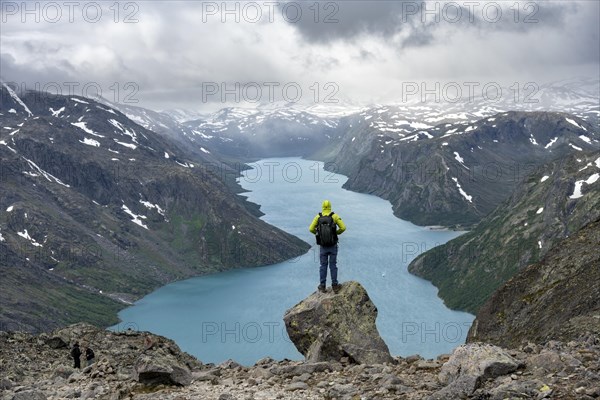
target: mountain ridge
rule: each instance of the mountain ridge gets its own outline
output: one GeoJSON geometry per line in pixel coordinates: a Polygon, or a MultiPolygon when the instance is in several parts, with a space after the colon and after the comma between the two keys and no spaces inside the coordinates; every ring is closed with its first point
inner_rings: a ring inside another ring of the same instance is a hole
{"type": "Polygon", "coordinates": [[[493,292],[526,265],[537,261],[559,240],[577,231],[600,216],[600,185],[596,182],[600,177],[600,151],[586,154],[577,153],[563,159],[557,159],[543,166],[522,181],[515,191],[491,213],[484,218],[472,231],[420,255],[410,263],[408,269],[412,273],[432,281],[440,290],[438,294],[449,307],[476,312],[493,292]]]}
{"type": "Polygon", "coordinates": [[[50,329],[64,323],[84,321],[110,325],[117,322],[115,312],[153,289],[175,280],[236,267],[272,264],[303,254],[309,248],[308,244],[257,219],[243,199],[235,194],[221,178],[222,163],[216,164],[212,155],[192,151],[171,140],[136,124],[120,112],[92,100],[75,96],[60,96],[30,92],[19,96],[3,84],[0,91],[0,155],[3,189],[0,195],[0,241],[4,278],[2,282],[0,324],[20,324],[33,330],[41,328],[50,329]],[[38,293],[30,298],[27,293],[38,293]]]}
{"type": "Polygon", "coordinates": [[[398,138],[365,130],[361,127],[354,137],[352,131],[338,148],[338,154],[328,166],[349,176],[345,185],[348,189],[377,195],[391,202],[396,216],[420,225],[472,226],[502,202],[528,173],[545,162],[572,153],[600,149],[599,132],[590,124],[569,114],[553,112],[514,112],[510,111],[481,119],[474,123],[446,123],[427,130],[419,131],[411,135],[407,133],[398,138]]]}
{"type": "Polygon", "coordinates": [[[585,331],[600,334],[600,302],[597,295],[600,291],[600,257],[598,251],[600,240],[600,218],[597,218],[555,245],[537,262],[524,268],[496,291],[481,307],[467,337],[467,342],[482,341],[503,346],[517,346],[525,342],[541,343],[551,340],[567,341],[576,339],[585,331]]]}

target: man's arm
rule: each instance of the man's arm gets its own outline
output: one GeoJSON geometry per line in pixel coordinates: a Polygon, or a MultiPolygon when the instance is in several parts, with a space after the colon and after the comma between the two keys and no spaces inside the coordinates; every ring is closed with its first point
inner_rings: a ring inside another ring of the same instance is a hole
{"type": "Polygon", "coordinates": [[[335,214],[334,213],[333,217],[336,224],[338,228],[336,232],[337,232],[338,236],[346,230],[346,227],[343,221],[339,215],[335,214]]]}
{"type": "Polygon", "coordinates": [[[318,223],[319,215],[317,215],[313,220],[310,226],[309,227],[309,231],[314,234],[316,234],[316,228],[318,223]]]}

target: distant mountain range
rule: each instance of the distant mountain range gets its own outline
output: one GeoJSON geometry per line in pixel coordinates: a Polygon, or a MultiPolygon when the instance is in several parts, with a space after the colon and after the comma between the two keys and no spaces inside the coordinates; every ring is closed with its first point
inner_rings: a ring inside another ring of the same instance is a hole
{"type": "Polygon", "coordinates": [[[104,99],[100,100],[124,113],[127,117],[148,129],[168,136],[184,144],[191,145],[195,150],[208,154],[214,153],[225,159],[252,159],[279,156],[308,156],[329,143],[336,132],[337,118],[318,116],[309,112],[289,107],[263,109],[225,108],[208,115],[185,121],[181,119],[181,115],[191,115],[191,113],[184,114],[180,111],[158,112],[135,106],[112,103],[104,99]]]}

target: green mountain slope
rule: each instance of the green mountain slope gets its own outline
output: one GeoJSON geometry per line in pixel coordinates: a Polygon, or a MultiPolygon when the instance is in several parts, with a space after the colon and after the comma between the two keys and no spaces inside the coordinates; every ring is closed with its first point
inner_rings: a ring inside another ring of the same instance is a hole
{"type": "Polygon", "coordinates": [[[496,289],[528,264],[538,261],[554,244],[600,216],[600,152],[578,154],[552,162],[540,168],[521,183],[507,201],[486,217],[470,232],[420,255],[409,266],[410,272],[429,280],[439,288],[439,295],[449,307],[475,313],[496,289]]]}
{"type": "Polygon", "coordinates": [[[573,340],[590,333],[600,335],[600,220],[596,220],[557,244],[545,255],[541,261],[525,268],[497,290],[479,311],[468,336],[468,342],[479,341],[489,342],[504,346],[517,346],[526,340],[538,343],[552,339],[566,341],[573,340]]]}

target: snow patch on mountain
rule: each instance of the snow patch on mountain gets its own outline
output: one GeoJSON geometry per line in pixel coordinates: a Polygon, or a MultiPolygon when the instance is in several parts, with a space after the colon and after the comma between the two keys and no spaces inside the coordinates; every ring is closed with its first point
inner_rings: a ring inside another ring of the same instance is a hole
{"type": "Polygon", "coordinates": [[[75,123],[71,123],[71,125],[73,125],[81,129],[85,132],[94,136],[103,138],[106,137],[97,133],[96,133],[87,127],[86,122],[79,122],[75,123]]]}
{"type": "Polygon", "coordinates": [[[460,155],[457,151],[454,152],[455,158],[461,165],[467,169],[469,169],[470,168],[466,166],[464,162],[464,160],[460,155]]]}
{"type": "Polygon", "coordinates": [[[139,202],[149,209],[156,209],[156,210],[159,214],[163,216],[165,215],[165,211],[159,205],[150,203],[150,202],[142,200],[139,200],[139,202]]]}
{"type": "Polygon", "coordinates": [[[566,121],[571,124],[575,126],[580,129],[587,131],[587,129],[579,124],[573,120],[569,118],[565,118],[566,121]]]}
{"type": "Polygon", "coordinates": [[[134,143],[138,143],[137,140],[137,135],[135,131],[133,129],[131,130],[128,129],[124,126],[118,121],[113,119],[109,119],[108,122],[116,128],[122,132],[120,133],[129,136],[134,143]]]}
{"type": "Polygon", "coordinates": [[[456,184],[460,194],[469,202],[472,203],[472,196],[467,194],[462,188],[458,181],[458,179],[454,177],[452,177],[452,179],[456,184]]]}
{"type": "Polygon", "coordinates": [[[43,247],[43,245],[39,243],[29,235],[27,229],[23,229],[25,230],[22,232],[17,232],[17,235],[25,239],[30,241],[33,246],[38,247],[43,247]]]}
{"type": "Polygon", "coordinates": [[[130,148],[134,150],[138,147],[134,144],[121,142],[116,139],[114,139],[116,143],[125,147],[130,148]]]}
{"type": "MultiPolygon", "coordinates": [[[[33,116],[33,114],[29,108],[27,106],[20,98],[9,86],[4,83],[2,83],[2,84],[9,94],[12,99],[16,102],[23,107],[23,109],[27,112],[29,116],[33,116]]],[[[16,114],[16,110],[12,109],[8,111],[16,114]]]]}
{"type": "Polygon", "coordinates": [[[32,161],[24,157],[21,158],[25,159],[32,169],[36,170],[40,174],[48,181],[57,183],[68,188],[71,186],[67,184],[66,184],[56,177],[40,168],[39,166],[32,161]]]}
{"type": "Polygon", "coordinates": [[[71,98],[71,100],[76,102],[78,103],[85,104],[89,104],[91,103],[75,98],[71,98]]]}
{"type": "Polygon", "coordinates": [[[545,145],[545,147],[543,148],[547,149],[553,145],[558,139],[558,137],[554,137],[556,138],[551,139],[549,143],[545,145]]]}
{"type": "Polygon", "coordinates": [[[596,182],[600,179],[600,175],[599,173],[595,173],[589,177],[585,180],[579,180],[575,182],[574,190],[572,195],[568,197],[571,199],[577,199],[583,197],[582,190],[583,184],[587,184],[590,185],[596,182]]]}
{"type": "Polygon", "coordinates": [[[52,114],[53,117],[59,117],[59,116],[65,109],[65,107],[64,106],[57,110],[55,110],[51,107],[50,106],[49,110],[52,114]]]}
{"type": "Polygon", "coordinates": [[[432,128],[432,126],[419,122],[414,122],[414,121],[410,123],[411,128],[416,129],[427,129],[432,128]]]}
{"type": "Polygon", "coordinates": [[[79,142],[90,146],[96,147],[100,147],[100,143],[97,141],[93,139],[88,138],[84,138],[84,140],[83,141],[79,140],[79,142]]]}
{"type": "Polygon", "coordinates": [[[584,135],[580,135],[579,138],[585,142],[589,144],[591,144],[591,139],[584,135]]]}
{"type": "Polygon", "coordinates": [[[134,213],[124,204],[122,206],[123,211],[132,217],[131,221],[140,226],[148,230],[149,228],[143,223],[142,219],[147,219],[147,217],[143,215],[138,215],[134,213]]]}
{"type": "Polygon", "coordinates": [[[582,151],[582,148],[581,148],[570,143],[569,142],[569,146],[578,151],[582,151]]]}

